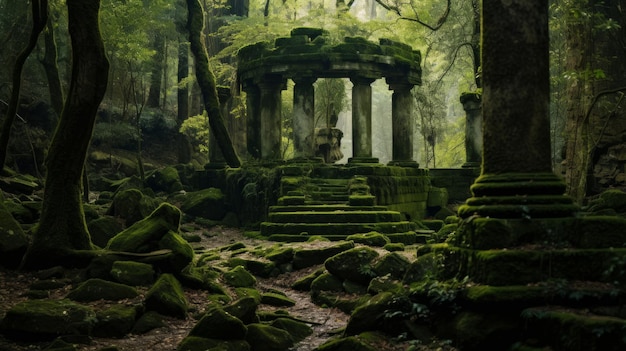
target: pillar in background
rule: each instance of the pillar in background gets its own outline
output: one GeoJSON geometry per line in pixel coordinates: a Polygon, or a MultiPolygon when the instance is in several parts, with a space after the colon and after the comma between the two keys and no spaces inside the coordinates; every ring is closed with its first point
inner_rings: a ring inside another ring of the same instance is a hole
{"type": "Polygon", "coordinates": [[[460,101],[466,114],[465,140],[466,162],[461,166],[464,168],[475,168],[481,166],[483,141],[482,140],[482,122],[481,95],[478,93],[463,93],[460,98],[460,101]]]}
{"type": "Polygon", "coordinates": [[[281,92],[284,87],[284,81],[282,77],[276,76],[265,76],[263,80],[259,83],[260,95],[260,125],[261,151],[260,155],[262,160],[278,160],[282,159],[281,145],[282,131],[282,119],[281,112],[282,108],[281,97],[281,92]]]}
{"type": "Polygon", "coordinates": [[[243,89],[246,93],[246,105],[247,113],[246,130],[247,154],[253,159],[261,159],[261,131],[260,124],[261,120],[260,115],[261,93],[258,85],[247,82],[243,85],[243,89]]]}
{"type": "Polygon", "coordinates": [[[307,77],[305,78],[297,78],[293,79],[295,84],[294,88],[293,107],[293,125],[294,155],[296,159],[311,158],[315,156],[314,143],[314,136],[315,132],[314,128],[315,110],[315,96],[313,84],[317,78],[307,77]]]}
{"type": "Polygon", "coordinates": [[[350,79],[353,84],[352,93],[352,136],[353,156],[348,162],[361,163],[375,163],[379,161],[372,157],[372,92],[371,83],[376,79],[361,77],[354,77],[350,79]]]}
{"type": "Polygon", "coordinates": [[[413,150],[413,126],[414,122],[412,117],[412,113],[414,105],[414,100],[411,91],[414,85],[407,82],[388,82],[390,90],[393,90],[392,99],[392,158],[391,165],[418,167],[418,163],[414,161],[413,150]]]}

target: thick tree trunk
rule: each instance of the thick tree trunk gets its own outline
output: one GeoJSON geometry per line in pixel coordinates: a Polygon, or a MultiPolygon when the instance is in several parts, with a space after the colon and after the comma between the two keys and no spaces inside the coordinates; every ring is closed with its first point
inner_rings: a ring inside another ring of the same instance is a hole
{"type": "MultiPolygon", "coordinates": [[[[177,76],[179,84],[189,76],[189,43],[181,36],[179,37],[178,56],[178,67],[177,76]]],[[[178,88],[177,95],[177,102],[178,106],[177,117],[177,123],[179,130],[184,121],[189,117],[189,90],[187,84],[178,88]]],[[[178,163],[188,163],[191,159],[191,145],[187,137],[182,133],[177,133],[178,163]]]]}
{"type": "Polygon", "coordinates": [[[67,0],[68,13],[69,19],[68,24],[72,45],[72,75],[69,91],[60,121],[50,146],[47,161],[47,174],[45,183],[42,213],[38,227],[33,236],[33,240],[24,258],[23,267],[28,269],[46,267],[61,264],[73,264],[70,260],[73,250],[88,250],[93,247],[87,229],[81,201],[81,177],[88,147],[91,139],[97,110],[106,90],[109,64],[106,58],[98,24],[99,0],[67,0]]]}
{"type": "Polygon", "coordinates": [[[204,23],[202,8],[198,0],[187,0],[188,12],[188,26],[191,50],[195,58],[196,75],[198,83],[201,89],[205,108],[207,112],[211,129],[221,150],[227,164],[231,167],[239,167],[241,163],[234,149],[231,139],[225,126],[223,118],[220,110],[215,78],[212,72],[209,68],[208,57],[206,50],[201,39],[201,35],[204,23]]]}
{"type": "Polygon", "coordinates": [[[32,4],[33,26],[28,43],[25,49],[18,54],[12,74],[12,91],[6,115],[0,136],[0,173],[2,173],[5,164],[12,125],[16,116],[19,100],[21,85],[21,78],[23,67],[28,57],[35,47],[40,33],[41,33],[46,25],[48,17],[48,0],[33,0],[32,4]]]}

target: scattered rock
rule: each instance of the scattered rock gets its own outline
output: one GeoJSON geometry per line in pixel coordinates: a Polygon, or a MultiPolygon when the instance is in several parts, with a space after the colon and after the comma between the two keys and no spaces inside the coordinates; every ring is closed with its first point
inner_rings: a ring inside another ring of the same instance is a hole
{"type": "Polygon", "coordinates": [[[242,266],[238,266],[223,274],[223,278],[226,283],[227,284],[233,287],[253,287],[256,283],[256,278],[251,274],[242,266]]]}
{"type": "Polygon", "coordinates": [[[151,311],[155,311],[164,315],[185,319],[186,317],[188,307],[186,298],[179,282],[173,275],[167,273],[161,275],[154,285],[149,290],[146,294],[145,301],[146,310],[151,311]]]}
{"type": "Polygon", "coordinates": [[[102,311],[97,312],[96,316],[98,320],[93,331],[93,335],[108,338],[120,338],[129,333],[134,326],[137,312],[135,308],[122,305],[115,305],[102,311]]]}
{"type": "Polygon", "coordinates": [[[254,323],[247,326],[248,328],[248,332],[246,336],[246,339],[251,346],[251,351],[277,351],[288,350],[294,343],[294,341],[290,334],[286,331],[269,325],[258,323],[254,323]]]}
{"type": "Polygon", "coordinates": [[[342,279],[346,279],[365,285],[369,284],[369,281],[377,274],[373,271],[372,262],[379,254],[374,250],[368,247],[357,247],[338,254],[326,260],[325,265],[326,269],[332,274],[342,279]]]}
{"type": "Polygon", "coordinates": [[[245,340],[248,329],[241,320],[223,310],[223,309],[214,305],[207,309],[207,311],[190,332],[188,336],[195,336],[209,339],[232,340],[245,340]]]}
{"type": "Polygon", "coordinates": [[[138,221],[146,217],[158,207],[158,201],[148,196],[145,196],[140,190],[134,189],[129,189],[118,192],[114,198],[113,201],[106,214],[124,219],[127,227],[138,221]]]}
{"type": "Polygon", "coordinates": [[[227,212],[224,194],[218,188],[208,188],[195,192],[191,192],[187,193],[186,199],[181,206],[181,210],[185,213],[192,216],[205,218],[212,220],[219,220],[223,219],[227,212]]]}
{"type": "Polygon", "coordinates": [[[135,297],[139,295],[136,289],[127,285],[112,282],[96,278],[90,279],[80,284],[73,290],[68,293],[67,298],[71,300],[83,302],[96,301],[101,299],[115,301],[135,297]]]}
{"type": "Polygon", "coordinates": [[[119,282],[131,286],[145,286],[150,285],[154,282],[155,276],[155,272],[153,266],[149,264],[131,261],[114,261],[110,274],[113,278],[119,282]]]}

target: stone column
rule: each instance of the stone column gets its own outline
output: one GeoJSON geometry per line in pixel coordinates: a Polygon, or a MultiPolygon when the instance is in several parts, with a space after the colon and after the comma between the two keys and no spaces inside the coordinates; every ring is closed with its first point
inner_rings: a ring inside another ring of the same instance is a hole
{"type": "Polygon", "coordinates": [[[246,106],[247,112],[246,135],[247,151],[250,158],[257,159],[261,159],[261,130],[260,125],[261,119],[260,115],[261,93],[258,85],[248,82],[244,82],[243,89],[246,93],[246,106]]]}
{"type": "Polygon", "coordinates": [[[378,159],[372,158],[372,125],[371,121],[372,115],[372,96],[371,83],[376,79],[361,77],[354,77],[350,79],[353,84],[352,95],[352,139],[353,155],[349,162],[360,163],[377,163],[378,159]]]}
{"type": "Polygon", "coordinates": [[[315,156],[314,143],[314,128],[315,111],[314,107],[315,103],[315,97],[313,84],[317,78],[308,77],[304,78],[294,78],[295,86],[294,86],[293,109],[293,134],[295,159],[313,158],[315,156]]]}
{"type": "Polygon", "coordinates": [[[403,83],[398,83],[394,82],[389,84],[390,90],[393,90],[392,99],[392,158],[391,165],[418,167],[418,165],[413,159],[413,124],[412,113],[414,104],[411,92],[413,85],[407,82],[403,83]]]}
{"type": "Polygon", "coordinates": [[[475,214],[497,218],[513,218],[562,217],[571,215],[577,210],[570,199],[564,196],[565,184],[551,170],[549,119],[549,63],[548,0],[483,0],[482,11],[482,27],[483,131],[483,159],[481,175],[471,187],[473,195],[459,211],[460,216],[467,217],[475,214]]]}
{"type": "Polygon", "coordinates": [[[466,113],[465,142],[466,162],[461,166],[464,168],[475,168],[481,166],[482,156],[482,147],[483,143],[482,138],[482,120],[481,97],[480,93],[463,93],[460,98],[463,108],[466,113]]]}
{"type": "Polygon", "coordinates": [[[261,160],[278,160],[282,158],[281,147],[282,128],[281,121],[281,92],[284,86],[284,80],[278,76],[265,76],[259,84],[260,92],[260,118],[261,160]]]}

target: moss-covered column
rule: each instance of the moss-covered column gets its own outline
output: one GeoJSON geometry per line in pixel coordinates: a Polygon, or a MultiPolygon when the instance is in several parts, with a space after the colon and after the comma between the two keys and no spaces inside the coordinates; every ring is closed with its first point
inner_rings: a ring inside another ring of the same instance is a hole
{"type": "Polygon", "coordinates": [[[315,109],[314,111],[315,99],[314,88],[313,84],[317,78],[307,77],[305,78],[294,78],[295,86],[294,86],[293,109],[293,133],[295,158],[311,158],[315,156],[314,143],[314,127],[315,109]]]}
{"type": "Polygon", "coordinates": [[[393,90],[392,99],[392,154],[392,160],[389,164],[404,166],[418,167],[418,165],[413,159],[413,119],[410,117],[413,109],[413,98],[411,91],[413,84],[406,82],[389,82],[389,89],[393,90]]]}
{"type": "Polygon", "coordinates": [[[246,94],[246,120],[246,141],[248,156],[254,159],[261,159],[261,130],[260,125],[261,119],[260,115],[261,107],[261,93],[258,85],[248,81],[242,83],[242,88],[246,94]]]}
{"type": "Polygon", "coordinates": [[[277,160],[282,159],[281,147],[282,127],[281,121],[282,121],[281,111],[282,107],[281,98],[281,91],[284,86],[284,80],[281,76],[271,75],[265,75],[259,84],[260,92],[260,127],[261,149],[261,160],[277,160]]]}
{"type": "Polygon", "coordinates": [[[559,217],[572,215],[576,208],[569,199],[564,196],[565,184],[551,170],[549,115],[549,67],[548,0],[519,0],[515,1],[483,0],[482,11],[482,26],[483,132],[483,159],[481,175],[471,187],[474,197],[468,199],[466,205],[459,209],[459,215],[466,217],[474,214],[500,218],[518,218],[559,217]]]}
{"type": "Polygon", "coordinates": [[[465,141],[466,161],[461,167],[468,168],[480,167],[482,158],[482,119],[481,98],[481,94],[477,93],[463,93],[460,98],[460,101],[466,114],[465,141]]]}
{"type": "Polygon", "coordinates": [[[375,163],[379,161],[372,157],[372,94],[371,83],[376,79],[361,77],[354,77],[350,80],[353,84],[352,93],[352,139],[353,155],[349,162],[358,163],[375,163]]]}

